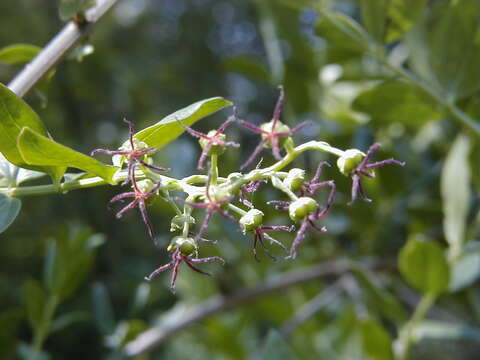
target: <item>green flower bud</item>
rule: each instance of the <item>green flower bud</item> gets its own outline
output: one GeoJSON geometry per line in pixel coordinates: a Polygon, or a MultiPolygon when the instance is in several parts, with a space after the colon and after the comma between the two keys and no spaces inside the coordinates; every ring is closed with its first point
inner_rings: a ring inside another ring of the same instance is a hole
{"type": "Polygon", "coordinates": [[[144,179],[144,180],[137,181],[137,185],[138,187],[143,193],[147,193],[152,190],[155,186],[155,184],[152,180],[148,179],[144,179]]]}
{"type": "Polygon", "coordinates": [[[302,186],[305,179],[305,170],[297,168],[294,168],[289,171],[287,177],[284,179],[283,183],[286,187],[293,191],[295,191],[299,190],[302,186]]]}
{"type": "MultiPolygon", "coordinates": [[[[221,155],[226,149],[226,147],[221,145],[217,145],[213,144],[210,148],[208,155],[221,155]]],[[[202,138],[199,139],[199,143],[202,149],[203,149],[209,144],[211,140],[202,137],[202,138]]],[[[216,135],[216,139],[223,141],[225,141],[226,137],[226,135],[222,133],[216,135]]],[[[207,133],[207,136],[210,138],[214,137],[217,131],[218,130],[212,130],[207,133]]]]}
{"type": "Polygon", "coordinates": [[[192,254],[197,250],[197,246],[195,241],[194,239],[190,237],[177,236],[172,239],[170,244],[167,248],[168,251],[172,252],[178,249],[182,255],[187,256],[191,255],[192,254]]]}
{"type": "Polygon", "coordinates": [[[261,211],[257,209],[250,209],[245,215],[240,218],[239,222],[242,228],[244,233],[248,231],[252,231],[261,225],[263,220],[264,213],[261,211]]]}
{"type": "Polygon", "coordinates": [[[356,169],[366,155],[363,152],[357,149],[347,149],[343,155],[339,157],[337,161],[337,165],[341,173],[347,176],[354,170],[356,169]]]}
{"type": "Polygon", "coordinates": [[[243,174],[239,172],[234,172],[230,174],[229,174],[227,178],[227,179],[229,182],[233,182],[239,179],[243,176],[243,174]]]}
{"type": "Polygon", "coordinates": [[[316,201],[309,197],[302,197],[292,202],[289,206],[289,214],[290,218],[294,221],[298,221],[302,220],[306,217],[314,212],[318,206],[316,201]]]}

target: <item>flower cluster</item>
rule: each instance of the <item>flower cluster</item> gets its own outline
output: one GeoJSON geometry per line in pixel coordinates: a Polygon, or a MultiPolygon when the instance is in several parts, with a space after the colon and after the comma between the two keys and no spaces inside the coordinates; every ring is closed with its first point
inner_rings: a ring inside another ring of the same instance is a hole
{"type": "Polygon", "coordinates": [[[236,111],[217,129],[212,130],[205,134],[189,127],[178,120],[179,125],[189,134],[199,139],[202,150],[197,165],[199,170],[203,170],[209,158],[210,163],[206,173],[179,180],[160,174],[168,169],[154,165],[151,156],[156,150],[135,138],[133,126],[129,121],[129,140],[118,150],[96,149],[93,154],[101,152],[113,156],[113,163],[120,167],[126,166],[126,176],[123,185],[130,184],[132,190],[115,196],[111,203],[130,198],[133,200],[116,214],[118,218],[131,209],[138,207],[151,239],[155,238],[153,227],[147,213],[147,200],[158,195],[173,206],[176,212],[170,231],[182,233],[175,236],[167,248],[171,261],[153,271],[146,279],[151,280],[166,270],[172,270],[171,287],[175,287],[178,272],[182,263],[194,271],[206,275],[210,275],[196,265],[212,262],[225,262],[221,257],[199,257],[199,245],[207,231],[212,217],[216,213],[238,226],[243,233],[252,235],[252,249],[254,257],[258,260],[257,247],[261,246],[265,254],[275,260],[265,241],[277,246],[287,252],[286,258],[294,259],[302,242],[307,236],[309,230],[318,233],[324,233],[328,230],[321,222],[330,212],[335,202],[336,188],[334,180],[321,180],[323,169],[330,164],[325,161],[320,162],[314,175],[309,180],[304,169],[296,168],[284,170],[296,157],[306,150],[319,150],[337,156],[337,167],[342,174],[352,178],[351,203],[358,199],[369,201],[362,183],[362,178],[375,178],[374,169],[391,164],[404,166],[405,163],[392,159],[371,163],[371,158],[381,145],[375,142],[365,153],[357,149],[340,150],[322,141],[311,141],[295,147],[292,136],[310,123],[306,122],[291,128],[280,121],[285,98],[283,87],[279,86],[280,94],[271,120],[258,126],[237,118],[236,111]],[[226,130],[235,123],[260,135],[260,142],[243,164],[241,171],[253,163],[263,149],[270,149],[276,162],[268,167],[261,167],[262,159],[253,170],[245,173],[236,172],[224,177],[219,177],[218,158],[229,147],[239,148],[239,144],[227,140],[226,130]],[[276,210],[287,211],[291,224],[270,224],[266,221],[264,212],[256,207],[254,194],[269,183],[280,192],[285,199],[268,201],[276,210]],[[277,232],[296,232],[289,247],[273,237],[268,233],[277,232]],[[205,214],[198,230],[194,231],[196,211],[203,210],[205,214]],[[324,188],[329,189],[327,200],[321,201],[317,195],[317,191],[324,188]],[[182,190],[187,198],[168,196],[170,190],[182,190]],[[183,205],[183,213],[178,207],[183,205]]]}

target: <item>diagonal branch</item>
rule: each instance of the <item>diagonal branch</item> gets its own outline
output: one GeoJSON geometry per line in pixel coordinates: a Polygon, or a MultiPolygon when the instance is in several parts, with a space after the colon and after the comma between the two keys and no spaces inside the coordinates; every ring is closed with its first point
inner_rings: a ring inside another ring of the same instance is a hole
{"type": "Polygon", "coordinates": [[[8,84],[8,88],[20,97],[24,97],[45,75],[49,70],[53,68],[66,52],[72,48],[90,31],[92,27],[118,0],[97,0],[97,4],[85,11],[85,23],[78,23],[74,21],[69,21],[64,27],[42,50],[31,62],[27,64],[17,76],[8,84]]]}
{"type": "Polygon", "coordinates": [[[376,269],[381,267],[388,266],[388,262],[382,262],[369,260],[360,263],[345,259],[340,259],[323,263],[319,265],[289,272],[281,274],[263,284],[259,285],[255,287],[242,290],[228,296],[216,296],[204,302],[189,309],[179,321],[173,325],[153,327],[140,334],[137,338],[126,345],[125,350],[125,355],[130,356],[136,356],[149,352],[163,343],[177,333],[203,320],[208,317],[258,299],[273,293],[286,289],[286,288],[320,278],[338,277],[357,267],[369,269],[376,269]]]}

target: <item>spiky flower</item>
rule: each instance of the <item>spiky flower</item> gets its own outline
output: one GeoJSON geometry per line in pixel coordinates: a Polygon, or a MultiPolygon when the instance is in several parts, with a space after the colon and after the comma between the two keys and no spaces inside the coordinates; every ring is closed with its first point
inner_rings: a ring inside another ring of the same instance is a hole
{"type": "Polygon", "coordinates": [[[136,166],[141,165],[158,172],[168,171],[170,169],[155,166],[148,161],[146,156],[158,150],[154,147],[150,147],[145,143],[138,140],[134,137],[134,124],[126,119],[122,119],[129,127],[129,140],[118,149],[120,150],[96,149],[91,152],[92,157],[93,156],[98,153],[102,153],[113,156],[113,161],[116,166],[122,167],[125,161],[127,164],[127,177],[122,184],[122,186],[132,181],[136,166]]]}
{"type": "Polygon", "coordinates": [[[173,238],[171,243],[167,249],[171,254],[171,262],[161,266],[144,278],[149,281],[150,281],[164,271],[172,269],[172,275],[170,284],[172,291],[174,291],[179,269],[181,264],[184,263],[193,270],[201,274],[210,276],[210,274],[196,267],[195,265],[216,261],[220,261],[223,265],[226,262],[222,258],[217,256],[202,258],[194,257],[198,250],[195,239],[188,237],[176,236],[178,237],[173,238]]]}
{"type": "Polygon", "coordinates": [[[146,206],[146,200],[156,194],[161,185],[160,183],[155,184],[149,179],[138,181],[132,176],[132,184],[133,192],[127,192],[116,195],[110,200],[110,204],[118,201],[122,201],[127,198],[133,198],[133,200],[127,205],[117,212],[116,217],[120,220],[124,213],[138,207],[142,217],[143,221],[146,226],[149,237],[154,241],[155,236],[152,224],[149,218],[146,206]]]}
{"type": "Polygon", "coordinates": [[[185,125],[179,120],[179,124],[191,135],[195,137],[199,138],[199,142],[202,148],[202,152],[198,161],[197,166],[198,169],[203,169],[205,161],[208,155],[215,154],[220,154],[224,152],[226,147],[230,146],[238,148],[240,145],[237,143],[229,141],[226,141],[226,137],[224,133],[227,128],[236,121],[235,115],[231,115],[218,129],[209,131],[207,135],[203,133],[195,130],[185,125]]]}
{"type": "Polygon", "coordinates": [[[375,173],[371,170],[390,164],[404,166],[405,162],[398,161],[393,158],[371,163],[370,160],[374,153],[382,145],[379,143],[373,143],[365,154],[356,149],[350,149],[344,152],[346,153],[338,159],[337,164],[340,170],[344,175],[351,176],[352,180],[351,198],[350,205],[359,198],[367,202],[371,202],[371,199],[368,198],[365,191],[360,177],[375,178],[375,173]]]}
{"type": "Polygon", "coordinates": [[[271,121],[263,124],[259,127],[243,120],[238,120],[239,124],[248,129],[260,134],[262,139],[248,159],[242,164],[241,169],[245,168],[253,162],[264,148],[272,147],[273,156],[279,161],[282,157],[280,148],[285,140],[289,137],[298,132],[303,128],[311,124],[311,122],[307,121],[303,122],[291,129],[280,121],[281,113],[283,108],[285,96],[283,86],[279,85],[278,88],[280,92],[271,121]]]}

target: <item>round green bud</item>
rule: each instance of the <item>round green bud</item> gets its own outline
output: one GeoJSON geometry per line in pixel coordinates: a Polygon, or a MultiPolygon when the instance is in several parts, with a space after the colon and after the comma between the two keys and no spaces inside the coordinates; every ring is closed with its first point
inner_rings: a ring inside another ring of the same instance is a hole
{"type": "Polygon", "coordinates": [[[284,179],[283,184],[288,188],[293,191],[297,191],[300,190],[305,180],[305,170],[297,168],[292,168],[288,173],[287,177],[284,179]]]}
{"type": "MultiPolygon", "coordinates": [[[[128,160],[128,155],[113,155],[112,158],[112,162],[114,166],[118,167],[122,167],[124,163],[128,160]]],[[[148,146],[148,145],[144,142],[134,138],[133,140],[135,148],[135,150],[143,150],[149,147],[148,146]]],[[[128,152],[132,151],[130,140],[126,140],[118,149],[120,151],[124,151],[128,152]]],[[[144,157],[147,158],[147,156],[144,157]]]]}
{"type": "MultiPolygon", "coordinates": [[[[275,126],[273,126],[274,120],[273,122],[273,119],[269,122],[261,124],[260,128],[265,131],[273,133],[286,133],[290,132],[290,128],[286,125],[279,121],[276,122],[275,126]]],[[[283,144],[287,138],[288,137],[281,137],[277,140],[279,140],[279,145],[283,147],[283,144]]],[[[269,135],[263,134],[261,136],[263,140],[267,139],[269,135]]],[[[271,145],[268,141],[268,143],[264,145],[267,147],[271,146],[271,145]]]]}
{"type": "MultiPolygon", "coordinates": [[[[208,155],[220,155],[225,151],[226,147],[221,145],[217,145],[213,144],[210,148],[208,155]]],[[[210,140],[205,138],[199,138],[199,143],[202,149],[203,149],[209,144],[210,140]]],[[[222,133],[221,133],[216,136],[217,140],[225,141],[226,137],[226,135],[222,133]]],[[[211,137],[215,136],[217,130],[212,130],[207,133],[207,136],[211,138],[211,137]]]]}
{"type": "Polygon", "coordinates": [[[147,193],[152,190],[155,186],[155,184],[152,180],[148,179],[144,179],[144,180],[137,181],[137,186],[143,193],[147,193]]]}
{"type": "Polygon", "coordinates": [[[261,211],[257,209],[251,209],[244,215],[240,218],[239,222],[242,228],[244,233],[248,231],[252,231],[261,225],[263,220],[264,213],[261,211]]]}
{"type": "Polygon", "coordinates": [[[347,149],[343,155],[339,157],[337,161],[337,165],[341,173],[348,176],[352,171],[356,169],[366,155],[363,152],[357,149],[347,149]]]}
{"type": "Polygon", "coordinates": [[[302,197],[292,202],[289,206],[289,214],[290,218],[294,221],[298,221],[302,220],[306,217],[314,212],[318,206],[316,201],[309,197],[302,197]]]}
{"type": "Polygon", "coordinates": [[[195,241],[194,239],[190,237],[177,236],[172,239],[170,244],[167,248],[168,251],[172,252],[178,249],[182,255],[187,256],[191,255],[192,254],[197,250],[197,246],[195,241]]]}

